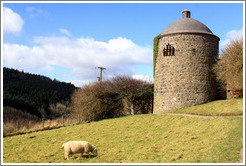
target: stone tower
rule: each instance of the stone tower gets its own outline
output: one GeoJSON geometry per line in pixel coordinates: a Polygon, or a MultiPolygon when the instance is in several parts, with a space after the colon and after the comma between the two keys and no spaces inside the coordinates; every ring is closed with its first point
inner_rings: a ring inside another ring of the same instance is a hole
{"type": "Polygon", "coordinates": [[[160,114],[178,109],[200,104],[216,99],[216,86],[215,77],[212,71],[212,67],[218,55],[219,38],[213,34],[209,28],[202,23],[194,19],[190,18],[191,14],[187,9],[182,12],[182,18],[170,24],[159,36],[158,52],[156,61],[155,74],[154,99],[154,107],[153,114],[160,114]]]}

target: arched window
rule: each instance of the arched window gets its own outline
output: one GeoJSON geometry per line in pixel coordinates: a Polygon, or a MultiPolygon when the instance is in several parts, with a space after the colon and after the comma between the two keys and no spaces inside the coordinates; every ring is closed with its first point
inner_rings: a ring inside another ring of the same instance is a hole
{"type": "Polygon", "coordinates": [[[163,51],[165,53],[162,55],[167,56],[174,56],[175,50],[173,46],[171,46],[168,42],[168,46],[167,44],[163,51]]]}

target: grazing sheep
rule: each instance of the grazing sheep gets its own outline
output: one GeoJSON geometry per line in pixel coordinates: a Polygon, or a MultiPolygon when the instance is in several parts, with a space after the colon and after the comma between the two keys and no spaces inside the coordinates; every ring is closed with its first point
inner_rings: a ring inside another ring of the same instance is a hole
{"type": "Polygon", "coordinates": [[[95,154],[97,157],[97,151],[96,147],[93,146],[93,145],[86,141],[69,141],[65,143],[62,146],[63,149],[64,147],[64,153],[65,159],[69,160],[68,159],[68,157],[70,154],[81,153],[81,157],[83,154],[83,153],[87,153],[90,157],[90,154],[88,153],[92,152],[94,156],[95,154]]]}

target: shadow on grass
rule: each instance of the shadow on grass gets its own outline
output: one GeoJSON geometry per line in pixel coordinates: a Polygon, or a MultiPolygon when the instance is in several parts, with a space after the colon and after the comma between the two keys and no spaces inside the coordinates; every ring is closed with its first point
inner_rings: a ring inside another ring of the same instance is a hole
{"type": "MultiPolygon", "coordinates": [[[[91,158],[98,157],[96,155],[82,155],[82,158],[91,158]]],[[[81,156],[80,155],[80,157],[81,157],[81,156]]]]}
{"type": "Polygon", "coordinates": [[[73,155],[69,157],[72,159],[79,160],[84,158],[89,159],[91,159],[98,156],[95,155],[81,155],[83,156],[79,155],[75,156],[76,155],[73,155]]]}

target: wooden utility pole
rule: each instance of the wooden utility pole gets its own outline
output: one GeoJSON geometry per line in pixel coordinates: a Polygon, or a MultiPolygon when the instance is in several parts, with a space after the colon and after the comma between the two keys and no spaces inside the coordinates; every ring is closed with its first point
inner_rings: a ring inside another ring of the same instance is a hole
{"type": "Polygon", "coordinates": [[[99,80],[100,83],[102,80],[102,70],[103,70],[107,69],[102,67],[96,67],[100,69],[100,76],[98,80],[99,80]]]}

